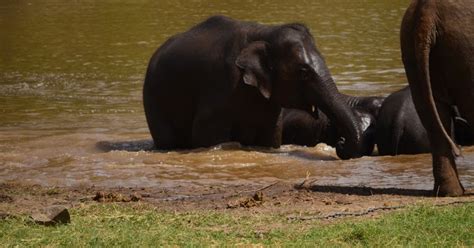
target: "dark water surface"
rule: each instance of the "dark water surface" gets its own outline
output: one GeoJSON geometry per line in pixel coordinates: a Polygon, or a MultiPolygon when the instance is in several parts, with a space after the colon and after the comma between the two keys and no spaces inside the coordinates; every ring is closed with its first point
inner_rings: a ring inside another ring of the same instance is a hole
{"type": "MultiPolygon", "coordinates": [[[[286,146],[276,150],[259,150],[243,148],[236,144],[226,144],[212,148],[182,152],[146,152],[151,145],[141,101],[141,90],[148,59],[157,47],[171,35],[183,31],[212,14],[222,14],[237,18],[271,24],[291,22],[304,22],[311,30],[342,92],[357,95],[385,95],[407,85],[400,57],[398,34],[400,22],[409,0],[254,1],[168,1],[140,0],[130,1],[108,0],[97,1],[65,0],[37,1],[7,0],[0,3],[0,182],[19,181],[54,186],[96,185],[105,186],[155,186],[170,187],[187,184],[233,184],[271,182],[277,180],[299,180],[309,175],[317,179],[317,183],[350,186],[395,187],[419,189],[432,189],[431,155],[387,157],[367,157],[346,161],[337,160],[333,149],[324,145],[313,148],[286,146]]],[[[459,167],[464,185],[471,188],[474,184],[474,149],[465,148],[459,167]]]]}

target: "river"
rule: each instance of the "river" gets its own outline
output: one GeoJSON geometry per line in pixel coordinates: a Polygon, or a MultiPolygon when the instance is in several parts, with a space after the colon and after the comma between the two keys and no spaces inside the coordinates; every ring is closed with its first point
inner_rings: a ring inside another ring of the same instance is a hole
{"type": "MultiPolygon", "coordinates": [[[[309,27],[341,91],[353,95],[386,95],[406,85],[406,79],[400,57],[399,28],[402,16],[409,0],[323,0],[319,1],[245,0],[236,1],[200,0],[136,0],[132,1],[110,0],[59,0],[43,1],[7,0],[0,3],[0,182],[19,182],[39,184],[47,186],[168,187],[191,185],[220,185],[302,180],[308,176],[322,185],[361,186],[385,188],[432,189],[431,155],[384,157],[366,157],[344,161],[338,160],[333,148],[323,145],[308,148],[290,145],[271,150],[253,149],[230,143],[210,148],[187,151],[157,152],[148,151],[152,143],[145,120],[141,97],[142,84],[148,60],[156,48],[173,34],[184,31],[210,15],[221,14],[240,19],[270,24],[301,22],[309,27]]],[[[459,171],[464,187],[474,187],[474,148],[464,148],[463,157],[459,159],[459,171]]]]}

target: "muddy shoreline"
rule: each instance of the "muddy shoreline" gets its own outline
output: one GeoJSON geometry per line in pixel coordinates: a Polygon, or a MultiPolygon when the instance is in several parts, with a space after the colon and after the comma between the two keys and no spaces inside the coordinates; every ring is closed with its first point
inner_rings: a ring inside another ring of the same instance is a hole
{"type": "Polygon", "coordinates": [[[441,205],[447,205],[474,202],[474,194],[471,190],[465,196],[453,198],[449,197],[442,198],[433,196],[431,191],[411,189],[357,187],[330,186],[313,184],[308,180],[291,183],[276,181],[270,184],[254,185],[237,185],[233,186],[223,185],[164,188],[152,187],[107,188],[101,187],[48,187],[16,183],[8,183],[0,184],[0,215],[5,216],[20,216],[29,215],[49,206],[60,205],[70,208],[78,207],[84,204],[108,204],[112,202],[120,204],[145,204],[154,208],[158,211],[183,212],[210,211],[229,211],[237,215],[246,215],[254,213],[267,214],[277,214],[286,218],[290,221],[296,220],[301,221],[320,220],[327,221],[350,217],[374,217],[387,212],[394,211],[418,204],[441,205]]]}

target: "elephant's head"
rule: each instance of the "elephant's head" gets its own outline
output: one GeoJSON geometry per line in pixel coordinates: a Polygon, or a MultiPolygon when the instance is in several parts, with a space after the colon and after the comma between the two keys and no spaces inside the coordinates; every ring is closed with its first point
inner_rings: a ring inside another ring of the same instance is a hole
{"type": "Polygon", "coordinates": [[[342,136],[336,147],[338,156],[344,159],[362,156],[361,128],[351,109],[345,102],[342,95],[338,91],[336,86],[322,56],[315,46],[314,39],[307,28],[300,24],[289,24],[281,26],[274,27],[259,35],[248,35],[249,42],[241,51],[236,60],[236,65],[241,69],[243,82],[257,88],[265,98],[287,108],[297,108],[305,110],[315,109],[314,105],[321,109],[337,127],[342,136]]]}

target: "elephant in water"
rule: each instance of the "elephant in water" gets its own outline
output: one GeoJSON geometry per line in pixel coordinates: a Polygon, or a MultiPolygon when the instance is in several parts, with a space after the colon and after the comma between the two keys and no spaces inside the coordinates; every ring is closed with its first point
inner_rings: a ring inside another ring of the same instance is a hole
{"type": "Polygon", "coordinates": [[[442,196],[458,196],[464,194],[464,189],[459,179],[455,158],[460,155],[460,150],[450,136],[451,132],[452,108],[457,105],[460,115],[466,119],[470,126],[474,127],[474,25],[474,5],[472,0],[459,0],[455,1],[437,0],[413,0],[406,12],[403,19],[401,29],[401,42],[402,58],[409,83],[415,107],[423,125],[426,129],[431,148],[434,179],[434,194],[442,196]]]}
{"type": "Polygon", "coordinates": [[[315,106],[327,115],[330,120],[340,130],[336,148],[338,156],[343,159],[361,157],[363,153],[362,129],[353,112],[340,94],[308,28],[301,24],[263,25],[252,22],[244,22],[221,16],[213,16],[185,32],[172,37],[159,47],[150,59],[143,88],[143,102],[148,125],[157,149],[177,149],[206,147],[229,141],[237,141],[244,145],[271,147],[279,147],[281,143],[281,107],[310,110],[315,106]]]}
{"type": "MultiPolygon", "coordinates": [[[[331,146],[335,146],[339,137],[337,127],[333,125],[327,116],[317,109],[311,112],[294,109],[283,109],[282,114],[283,129],[282,132],[282,140],[283,144],[294,144],[308,146],[314,146],[319,143],[325,143],[331,146]]],[[[356,97],[343,94],[346,102],[352,109],[363,130],[363,155],[371,155],[375,145],[375,134],[376,120],[381,106],[385,98],[383,97],[356,97]]]]}
{"type": "MultiPolygon", "coordinates": [[[[389,95],[383,103],[378,116],[376,128],[376,141],[379,155],[417,154],[422,153],[427,153],[431,151],[428,135],[419,118],[412,100],[410,88],[406,87],[389,95]]],[[[464,145],[473,145],[474,137],[466,120],[460,116],[455,106],[453,109],[453,135],[457,144],[464,145]]]]}

